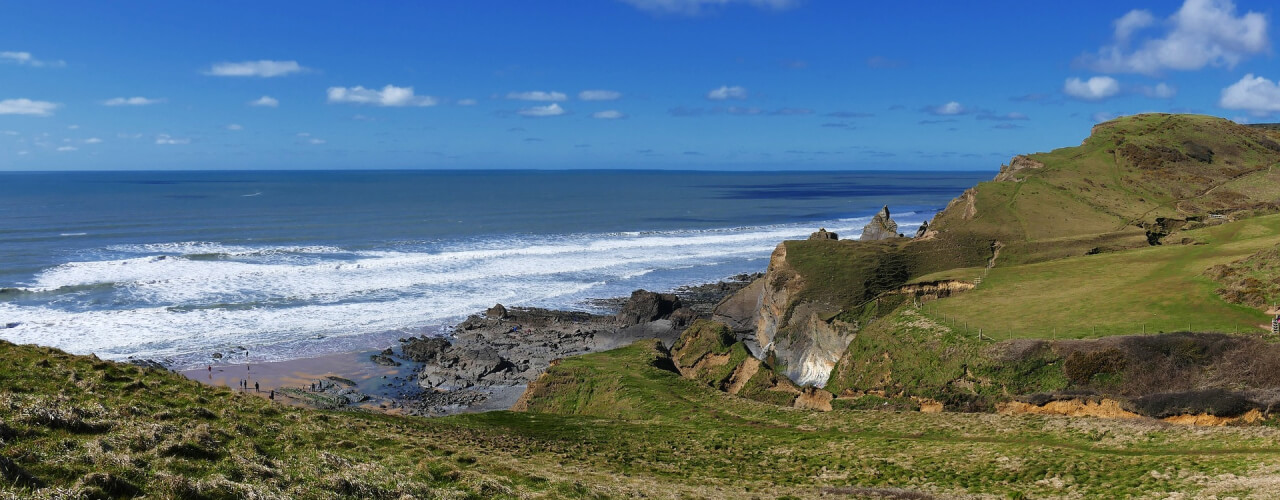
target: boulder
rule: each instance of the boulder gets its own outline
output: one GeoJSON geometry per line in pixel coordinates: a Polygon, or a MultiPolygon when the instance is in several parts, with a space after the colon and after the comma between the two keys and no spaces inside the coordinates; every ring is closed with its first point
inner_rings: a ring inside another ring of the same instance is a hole
{"type": "Polygon", "coordinates": [[[450,342],[444,338],[436,337],[427,338],[410,338],[403,344],[402,349],[404,358],[417,362],[427,363],[437,361],[442,353],[451,346],[450,342]]]}
{"type": "Polygon", "coordinates": [[[864,241],[883,240],[898,237],[897,223],[891,219],[888,207],[884,206],[872,219],[864,228],[860,239],[864,241]]]}
{"type": "Polygon", "coordinates": [[[370,356],[370,359],[373,363],[384,366],[401,366],[401,363],[400,363],[389,356],[384,354],[374,354],[370,356]]]}
{"type": "Polygon", "coordinates": [[[644,290],[635,290],[615,318],[624,325],[632,325],[669,318],[671,314],[682,307],[680,300],[675,294],[661,294],[644,290]]]}
{"type": "Polygon", "coordinates": [[[508,311],[503,305],[499,303],[490,308],[486,310],[486,317],[493,319],[505,319],[508,315],[508,311]]]}
{"type": "Polygon", "coordinates": [[[811,240],[838,240],[838,234],[835,232],[830,232],[821,227],[817,232],[811,233],[808,239],[811,240]]]}

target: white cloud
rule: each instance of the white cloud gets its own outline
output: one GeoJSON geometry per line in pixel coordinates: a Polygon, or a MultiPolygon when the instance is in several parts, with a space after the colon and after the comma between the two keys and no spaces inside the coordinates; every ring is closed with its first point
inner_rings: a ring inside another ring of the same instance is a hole
{"type": "Polygon", "coordinates": [[[308,140],[309,145],[310,144],[315,145],[325,144],[326,142],[325,140],[316,138],[312,138],[308,140]]]}
{"type": "Polygon", "coordinates": [[[105,100],[103,104],[107,106],[140,106],[156,104],[165,102],[167,99],[159,98],[154,99],[142,97],[132,97],[128,98],[120,97],[105,100]]]}
{"type": "Polygon", "coordinates": [[[509,92],[506,97],[510,99],[532,101],[554,101],[559,102],[564,101],[568,98],[564,93],[552,91],[551,92],[541,91],[526,91],[522,92],[509,92]]]}
{"type": "Polygon", "coordinates": [[[1269,51],[1267,20],[1264,14],[1252,12],[1237,16],[1235,4],[1230,0],[1185,0],[1180,9],[1164,22],[1168,29],[1163,35],[1136,42],[1130,38],[1139,30],[1153,25],[1156,19],[1149,11],[1133,10],[1115,22],[1115,43],[1102,47],[1097,53],[1083,56],[1080,61],[1096,71],[1107,73],[1136,73],[1155,75],[1166,69],[1179,70],[1196,70],[1209,66],[1232,68],[1247,57],[1269,51]]]}
{"type": "Polygon", "coordinates": [[[20,115],[43,116],[51,116],[56,108],[60,107],[60,104],[46,101],[38,101],[22,98],[20,99],[12,99],[0,100],[0,115],[11,114],[20,115]]]}
{"type": "Polygon", "coordinates": [[[1253,74],[1247,74],[1238,82],[1222,90],[1219,102],[1219,106],[1226,109],[1245,110],[1257,116],[1265,116],[1273,113],[1280,112],[1280,85],[1273,81],[1253,74]]]}
{"type": "Polygon", "coordinates": [[[1068,96],[1084,100],[1101,100],[1115,95],[1120,92],[1120,87],[1119,83],[1116,79],[1105,76],[1097,76],[1084,80],[1073,77],[1066,80],[1064,84],[1063,91],[1068,96]]]}
{"type": "Polygon", "coordinates": [[[744,87],[738,86],[722,86],[719,88],[709,91],[706,97],[711,100],[744,99],[747,97],[747,91],[744,87]]]}
{"type": "Polygon", "coordinates": [[[4,51],[0,51],[0,62],[11,63],[36,67],[64,67],[66,63],[60,60],[52,61],[40,60],[33,57],[31,53],[27,52],[4,51]]]}
{"type": "Polygon", "coordinates": [[[578,99],[585,101],[610,101],[620,99],[622,95],[621,92],[609,90],[583,90],[578,95],[578,99]]]}
{"type": "Polygon", "coordinates": [[[190,144],[190,138],[175,138],[165,134],[159,134],[156,138],[155,144],[160,145],[175,145],[190,144]]]}
{"type": "Polygon", "coordinates": [[[67,128],[69,130],[76,130],[80,128],[80,127],[78,124],[68,125],[67,128]]]}
{"type": "Polygon", "coordinates": [[[799,0],[621,0],[639,9],[658,14],[699,15],[709,8],[712,9],[733,4],[744,4],[763,9],[772,10],[785,10],[799,5],[799,0]]]}
{"type": "Polygon", "coordinates": [[[257,61],[231,62],[216,63],[203,73],[212,76],[251,77],[274,77],[283,76],[309,70],[295,61],[282,61],[261,60],[257,61]]]}
{"type": "Polygon", "coordinates": [[[87,139],[86,138],[83,142],[86,144],[98,144],[104,142],[102,139],[95,137],[87,139]]]}
{"type": "Polygon", "coordinates": [[[1154,86],[1144,86],[1140,89],[1142,93],[1148,97],[1154,98],[1167,99],[1173,98],[1177,93],[1177,88],[1167,84],[1168,83],[1161,82],[1154,86]]]}
{"type": "Polygon", "coordinates": [[[1115,113],[1103,111],[1099,111],[1092,114],[1091,119],[1096,122],[1103,122],[1111,120],[1119,116],[1115,113]]]}
{"type": "Polygon", "coordinates": [[[16,131],[10,130],[3,130],[5,131],[0,131],[0,134],[12,136],[16,136],[20,134],[16,131]]]}
{"type": "Polygon", "coordinates": [[[298,137],[306,138],[311,136],[311,134],[307,132],[300,132],[295,135],[298,137]]]}
{"type": "Polygon", "coordinates": [[[71,146],[62,146],[57,148],[56,147],[56,151],[61,152],[73,151],[77,151],[79,149],[78,148],[71,146]]]}
{"type": "Polygon", "coordinates": [[[270,107],[274,108],[279,106],[279,101],[276,99],[265,95],[257,99],[249,102],[248,105],[258,107],[270,107]]]}
{"type": "Polygon", "coordinates": [[[455,102],[459,106],[472,106],[477,104],[477,100],[468,98],[466,99],[461,99],[455,102]]]}
{"type": "Polygon", "coordinates": [[[1148,10],[1132,10],[1114,22],[1115,30],[1115,38],[1118,42],[1125,43],[1130,39],[1134,32],[1150,26],[1155,23],[1155,18],[1148,10]]]}
{"type": "Polygon", "coordinates": [[[519,110],[518,114],[528,117],[545,117],[563,115],[567,111],[555,103],[544,106],[536,106],[519,110]]]}
{"type": "Polygon", "coordinates": [[[117,133],[117,138],[124,139],[139,139],[143,137],[143,134],[139,133],[117,133]]]}
{"type": "Polygon", "coordinates": [[[951,116],[965,114],[971,111],[970,110],[956,101],[951,101],[942,105],[927,109],[925,110],[932,114],[944,116],[951,116]]]}
{"type": "Polygon", "coordinates": [[[615,110],[603,110],[605,111],[594,112],[591,116],[597,119],[617,119],[626,118],[627,115],[619,111],[615,110]]]}
{"type": "Polygon", "coordinates": [[[25,150],[23,150],[17,152],[17,155],[22,156],[24,156],[30,154],[30,152],[25,150]]]}
{"type": "Polygon", "coordinates": [[[439,102],[437,98],[430,96],[421,96],[415,95],[413,87],[398,87],[391,85],[386,85],[382,90],[368,89],[361,86],[349,87],[330,87],[327,92],[329,103],[342,103],[365,104],[388,107],[421,106],[419,107],[434,106],[439,102]]]}
{"type": "Polygon", "coordinates": [[[243,130],[243,126],[238,124],[230,124],[225,127],[227,130],[234,131],[239,131],[243,130]]]}

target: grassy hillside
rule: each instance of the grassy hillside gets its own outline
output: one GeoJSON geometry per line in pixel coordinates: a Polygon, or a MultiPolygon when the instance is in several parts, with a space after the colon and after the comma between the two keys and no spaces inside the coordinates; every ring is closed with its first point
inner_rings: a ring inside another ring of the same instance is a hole
{"type": "Polygon", "coordinates": [[[1092,250],[1117,250],[1141,246],[1159,218],[1181,219],[1207,218],[1210,214],[1275,211],[1280,197],[1274,166],[1280,163],[1280,144],[1264,130],[1242,126],[1220,118],[1192,115],[1143,114],[1099,124],[1081,145],[1015,159],[998,180],[982,183],[937,218],[931,226],[942,239],[957,233],[969,233],[1001,241],[1005,246],[996,265],[1012,265],[1085,254],[1092,250]]]}
{"type": "Polygon", "coordinates": [[[1199,229],[1226,221],[1252,218],[1280,211],[1280,146],[1266,131],[1207,116],[1146,114],[1101,123],[1081,145],[1014,159],[995,180],[978,184],[955,200],[929,225],[933,232],[923,238],[871,242],[818,240],[786,242],[788,265],[803,278],[804,288],[796,294],[790,307],[806,302],[825,304],[848,313],[880,294],[912,281],[985,278],[979,290],[938,304],[938,314],[1002,336],[1052,336],[1055,327],[1060,334],[1081,337],[1127,333],[1182,329],[1231,331],[1261,322],[1259,314],[1223,302],[1211,291],[1219,286],[1201,274],[1210,266],[1241,258],[1244,249],[1277,244],[1274,219],[1236,229],[1199,229]],[[1210,245],[1177,246],[1184,242],[1210,245]]]}
{"type": "Polygon", "coordinates": [[[1280,458],[1280,432],[1266,427],[1197,429],[1133,422],[963,414],[937,414],[842,411],[820,413],[779,407],[731,396],[652,364],[654,349],[643,343],[623,349],[573,359],[584,383],[600,389],[572,396],[580,402],[565,414],[500,412],[435,419],[293,409],[227,390],[203,386],[173,374],[67,355],[48,349],[0,344],[0,356],[8,362],[0,374],[1,498],[125,497],[137,494],[165,498],[607,498],[806,498],[833,494],[861,498],[947,498],[969,495],[1040,498],[1113,495],[1166,496],[1172,492],[1261,497],[1279,495],[1280,471],[1269,465],[1280,458]],[[628,407],[615,418],[599,416],[609,406],[628,407]]]}
{"type": "Polygon", "coordinates": [[[1216,291],[1222,286],[1205,273],[1214,266],[1228,264],[1280,244],[1280,215],[1270,215],[1182,232],[1179,237],[1194,241],[1190,244],[1166,245],[992,269],[977,289],[927,304],[924,313],[975,334],[980,328],[985,335],[996,338],[1087,338],[1121,334],[1137,334],[1187,330],[1228,332],[1257,331],[1268,321],[1260,309],[1226,302],[1216,291]]]}

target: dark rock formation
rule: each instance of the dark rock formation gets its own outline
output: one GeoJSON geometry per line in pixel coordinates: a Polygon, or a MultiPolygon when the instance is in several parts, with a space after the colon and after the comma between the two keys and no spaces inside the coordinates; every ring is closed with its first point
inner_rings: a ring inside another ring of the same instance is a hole
{"type": "Polygon", "coordinates": [[[434,362],[439,358],[440,354],[451,345],[449,341],[445,339],[437,337],[429,338],[417,338],[407,339],[402,347],[402,351],[405,358],[417,362],[427,363],[434,362]]]}
{"type": "Polygon", "coordinates": [[[617,320],[624,325],[633,325],[668,318],[674,312],[682,307],[679,297],[674,294],[661,294],[644,290],[635,290],[617,315],[617,320]]]}
{"type": "Polygon", "coordinates": [[[444,389],[460,389],[480,384],[487,385],[505,381],[515,366],[491,347],[475,349],[451,346],[440,353],[436,363],[425,364],[419,374],[420,384],[425,387],[444,389]]]}
{"type": "Polygon", "coordinates": [[[494,319],[503,319],[507,317],[508,311],[503,305],[499,303],[488,309],[485,314],[487,318],[494,319]]]}
{"type": "Polygon", "coordinates": [[[891,219],[888,207],[886,205],[882,210],[875,215],[872,219],[864,228],[861,236],[861,240],[866,241],[890,239],[898,236],[897,223],[891,219]]]}
{"type": "Polygon", "coordinates": [[[834,232],[829,232],[824,228],[820,228],[818,231],[811,234],[808,239],[811,240],[838,240],[838,234],[834,232]]]}
{"type": "Polygon", "coordinates": [[[384,366],[399,366],[402,364],[386,354],[374,354],[370,356],[370,360],[376,364],[384,366]]]}
{"type": "Polygon", "coordinates": [[[418,386],[426,390],[392,403],[413,415],[442,415],[474,410],[503,409],[510,406],[527,385],[558,359],[622,347],[643,339],[656,339],[667,346],[673,344],[682,331],[697,320],[710,316],[714,305],[753,281],[759,281],[760,274],[743,274],[718,283],[681,288],[674,294],[661,294],[638,290],[631,297],[596,301],[598,307],[621,310],[617,315],[597,315],[581,312],[514,307],[496,311],[498,305],[481,315],[474,315],[457,325],[450,338],[429,337],[401,339],[401,357],[424,364],[414,374],[418,386]]]}
{"type": "Polygon", "coordinates": [[[920,226],[915,234],[914,238],[921,238],[928,232],[929,226],[928,221],[924,221],[920,226]]]}

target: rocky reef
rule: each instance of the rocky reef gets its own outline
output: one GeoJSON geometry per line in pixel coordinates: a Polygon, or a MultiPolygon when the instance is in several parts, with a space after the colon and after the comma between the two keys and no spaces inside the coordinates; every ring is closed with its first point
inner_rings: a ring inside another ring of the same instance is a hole
{"type": "Polygon", "coordinates": [[[422,392],[399,405],[412,414],[434,415],[508,408],[531,382],[559,359],[618,348],[643,339],[656,339],[665,346],[672,346],[684,329],[698,319],[709,317],[712,306],[743,287],[758,275],[742,275],[717,283],[680,289],[675,293],[658,293],[636,289],[629,298],[602,302],[607,307],[619,310],[612,315],[495,305],[482,314],[474,315],[457,325],[451,337],[418,337],[403,339],[401,346],[402,358],[422,364],[417,368],[415,379],[422,392]]]}

